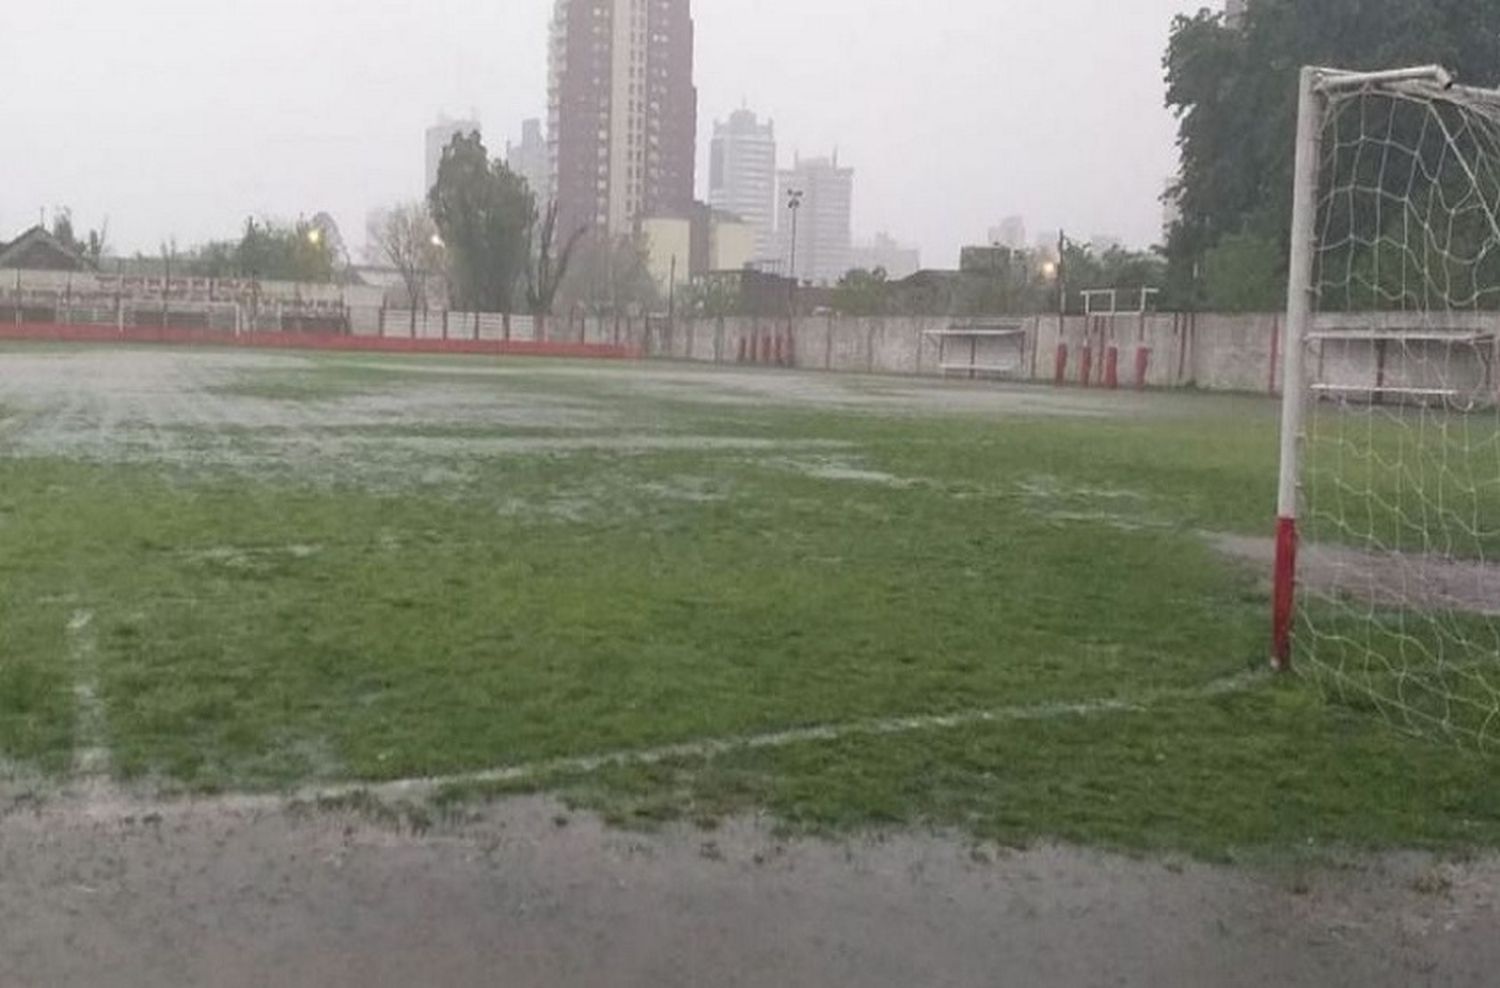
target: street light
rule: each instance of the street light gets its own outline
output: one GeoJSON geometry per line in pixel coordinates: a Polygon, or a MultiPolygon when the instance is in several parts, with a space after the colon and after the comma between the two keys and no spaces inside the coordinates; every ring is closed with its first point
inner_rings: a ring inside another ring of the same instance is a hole
{"type": "Polygon", "coordinates": [[[797,292],[799,281],[796,260],[798,237],[798,219],[805,195],[804,191],[799,189],[789,189],[787,193],[787,207],[791,213],[791,233],[789,303],[789,318],[788,333],[792,332],[797,313],[797,292]]]}
{"type": "Polygon", "coordinates": [[[317,247],[322,243],[323,235],[320,229],[313,227],[307,233],[307,240],[310,245],[317,247]]]}
{"type": "Polygon", "coordinates": [[[789,189],[787,194],[788,200],[787,207],[791,213],[791,238],[790,261],[790,272],[794,285],[798,279],[796,260],[796,256],[798,241],[798,218],[805,194],[803,190],[797,189],[789,189]]]}

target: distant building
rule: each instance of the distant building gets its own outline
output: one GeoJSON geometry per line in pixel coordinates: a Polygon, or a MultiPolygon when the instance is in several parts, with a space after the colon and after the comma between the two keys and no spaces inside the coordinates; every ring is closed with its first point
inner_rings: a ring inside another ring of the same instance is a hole
{"type": "Polygon", "coordinates": [[[541,119],[527,119],[523,123],[520,143],[507,142],[506,153],[507,166],[526,181],[537,201],[539,209],[543,209],[551,197],[548,148],[541,119]]]}
{"type": "Polygon", "coordinates": [[[1089,245],[1093,253],[1100,255],[1123,249],[1124,241],[1122,237],[1112,234],[1101,233],[1090,236],[1089,245]]]}
{"type": "Polygon", "coordinates": [[[966,275],[977,275],[989,277],[1002,276],[1010,273],[1016,257],[1017,252],[1011,248],[1003,246],[968,246],[961,248],[959,272],[966,275]]]}
{"type": "Polygon", "coordinates": [[[1243,26],[1249,0],[1225,0],[1224,22],[1227,27],[1237,30],[1243,26]]]}
{"type": "Polygon", "coordinates": [[[713,208],[737,215],[753,228],[755,240],[755,258],[771,258],[776,248],[777,151],[773,121],[761,122],[753,112],[743,109],[731,114],[728,121],[715,123],[710,153],[709,203],[713,208]]]}
{"type": "Polygon", "coordinates": [[[708,271],[734,271],[750,267],[759,255],[760,233],[757,227],[732,214],[714,210],[710,221],[708,271]]]}
{"type": "Polygon", "coordinates": [[[640,220],[641,240],[646,253],[648,270],[663,296],[675,286],[686,284],[693,276],[693,220],[689,217],[651,217],[640,220]]]}
{"type": "Polygon", "coordinates": [[[753,228],[738,217],[699,203],[685,215],[678,217],[647,217],[640,221],[642,241],[646,251],[648,269],[664,295],[673,284],[680,286],[707,273],[739,270],[749,267],[754,259],[755,234],[753,228]]]}
{"type": "Polygon", "coordinates": [[[988,233],[988,243],[992,246],[1006,247],[1012,250],[1021,250],[1027,246],[1027,230],[1025,218],[1016,214],[1003,219],[999,225],[991,228],[988,233]]]}
{"type": "Polygon", "coordinates": [[[41,226],[34,226],[8,244],[0,243],[0,269],[11,270],[34,270],[68,272],[81,272],[93,270],[93,264],[77,252],[73,250],[41,226]]]}
{"type": "Polygon", "coordinates": [[[900,244],[887,233],[879,233],[870,244],[852,246],[847,264],[850,269],[862,269],[872,271],[878,268],[885,269],[889,280],[901,280],[917,272],[921,267],[920,249],[913,247],[907,247],[900,244]]]}
{"type": "Polygon", "coordinates": [[[647,217],[680,217],[691,212],[695,192],[697,92],[693,82],[694,26],[688,0],[555,0],[549,55],[549,147],[550,185],[559,205],[561,231],[596,229],[618,237],[633,234],[647,217]]]}
{"type": "Polygon", "coordinates": [[[831,158],[797,158],[793,168],[779,172],[778,219],[778,238],[782,256],[786,258],[788,271],[799,281],[834,285],[849,271],[852,234],[853,169],[840,167],[836,152],[831,158]],[[789,207],[790,195],[793,191],[801,193],[800,206],[794,218],[789,207]]]}
{"type": "Polygon", "coordinates": [[[727,310],[735,314],[762,317],[785,317],[794,307],[798,313],[804,315],[828,308],[832,301],[832,290],[825,288],[797,288],[789,279],[777,274],[748,268],[712,271],[695,279],[695,283],[722,297],[727,310]]]}
{"type": "Polygon", "coordinates": [[[424,197],[436,184],[443,153],[454,137],[460,134],[476,133],[481,131],[481,124],[476,119],[451,119],[443,115],[440,120],[426,131],[426,184],[423,191],[424,197]]]}

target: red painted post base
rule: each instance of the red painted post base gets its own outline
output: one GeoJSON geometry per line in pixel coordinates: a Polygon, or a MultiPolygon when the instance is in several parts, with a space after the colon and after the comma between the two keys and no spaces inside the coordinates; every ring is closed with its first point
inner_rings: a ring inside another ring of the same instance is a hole
{"type": "Polygon", "coordinates": [[[1083,349],[1081,354],[1080,377],[1080,382],[1082,386],[1086,388],[1090,387],[1092,383],[1093,361],[1093,353],[1091,345],[1086,345],[1083,349]]]}
{"type": "Polygon", "coordinates": [[[1145,390],[1147,386],[1149,369],[1152,351],[1149,347],[1141,346],[1136,350],[1135,373],[1135,389],[1140,390],[1145,390]]]}
{"type": "Polygon", "coordinates": [[[1273,597],[1273,667],[1279,671],[1290,671],[1292,664],[1293,628],[1295,605],[1296,565],[1298,550],[1297,521],[1293,518],[1279,518],[1277,525],[1273,597]]]}
{"type": "Polygon", "coordinates": [[[746,363],[747,355],[747,342],[746,338],[742,337],[738,339],[738,345],[737,362],[741,364],[746,363]]]}
{"type": "Polygon", "coordinates": [[[1119,386],[1119,349],[1115,346],[1109,346],[1105,354],[1104,383],[1105,387],[1110,390],[1116,390],[1119,386]]]}
{"type": "Polygon", "coordinates": [[[1065,386],[1069,356],[1067,343],[1060,343],[1057,348],[1055,374],[1055,384],[1060,387],[1065,386]]]}

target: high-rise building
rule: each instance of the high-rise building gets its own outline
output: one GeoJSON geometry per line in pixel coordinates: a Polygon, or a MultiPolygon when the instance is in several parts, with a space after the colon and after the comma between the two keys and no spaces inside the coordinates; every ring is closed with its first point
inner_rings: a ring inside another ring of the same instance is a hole
{"type": "Polygon", "coordinates": [[[436,184],[443,153],[455,135],[480,132],[481,126],[476,119],[452,119],[443,114],[438,122],[426,131],[426,184],[423,195],[436,184]]]}
{"type": "Polygon", "coordinates": [[[1244,20],[1248,6],[1248,0],[1225,0],[1225,8],[1224,19],[1225,25],[1233,29],[1237,29],[1243,26],[1244,20]]]}
{"type": "Polygon", "coordinates": [[[506,155],[507,166],[526,181],[536,199],[539,209],[544,209],[551,197],[548,150],[541,119],[526,119],[523,123],[520,143],[507,142],[506,155]]]}
{"type": "Polygon", "coordinates": [[[1027,247],[1027,231],[1025,219],[1019,215],[1012,215],[1003,219],[999,225],[991,228],[988,232],[988,242],[990,246],[1006,247],[1012,250],[1021,250],[1027,247]]]}
{"type": "Polygon", "coordinates": [[[599,229],[616,236],[637,232],[643,217],[689,215],[695,192],[697,94],[693,81],[694,29],[689,0],[555,0],[549,56],[549,153],[552,188],[559,204],[560,230],[599,229]]]}
{"type": "Polygon", "coordinates": [[[715,122],[710,158],[709,203],[715,209],[737,215],[754,230],[756,259],[772,259],[775,253],[776,198],[777,168],[774,123],[769,120],[762,123],[752,111],[743,108],[731,114],[727,122],[715,122]]]}
{"type": "Polygon", "coordinates": [[[797,158],[793,168],[779,172],[778,225],[781,259],[792,276],[800,280],[823,284],[835,284],[848,272],[852,237],[853,169],[840,167],[836,151],[832,158],[797,158]],[[789,205],[795,192],[801,207],[794,210],[789,205]]]}

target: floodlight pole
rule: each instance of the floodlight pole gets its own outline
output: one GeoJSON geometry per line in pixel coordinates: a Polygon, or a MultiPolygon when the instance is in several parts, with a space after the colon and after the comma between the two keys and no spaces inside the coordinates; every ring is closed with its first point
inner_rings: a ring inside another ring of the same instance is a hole
{"type": "Polygon", "coordinates": [[[797,291],[799,281],[797,269],[798,220],[805,193],[800,189],[789,189],[787,193],[788,200],[787,207],[791,214],[790,274],[791,282],[789,289],[789,331],[796,317],[797,291]]]}

